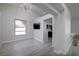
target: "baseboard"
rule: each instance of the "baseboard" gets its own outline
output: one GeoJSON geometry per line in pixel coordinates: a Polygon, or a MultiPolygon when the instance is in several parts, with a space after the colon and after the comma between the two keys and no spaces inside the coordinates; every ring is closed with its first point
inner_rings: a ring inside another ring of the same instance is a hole
{"type": "Polygon", "coordinates": [[[67,46],[64,50],[58,50],[54,49],[54,52],[58,54],[61,54],[66,55],[68,52],[72,44],[73,39],[72,41],[71,39],[67,46]]]}
{"type": "Polygon", "coordinates": [[[39,39],[35,38],[34,39],[42,43],[43,43],[45,42],[39,39]]]}
{"type": "Polygon", "coordinates": [[[72,44],[73,40],[71,40],[68,45],[67,49],[65,50],[65,54],[67,54],[72,44]]]}
{"type": "MultiPolygon", "coordinates": [[[[26,40],[24,39],[20,39],[18,40],[13,40],[7,41],[3,41],[2,44],[13,42],[22,40],[26,40]]],[[[31,38],[26,38],[29,39],[33,39],[31,38]]]]}
{"type": "Polygon", "coordinates": [[[57,54],[63,54],[65,53],[61,50],[54,50],[53,52],[57,54]]]}

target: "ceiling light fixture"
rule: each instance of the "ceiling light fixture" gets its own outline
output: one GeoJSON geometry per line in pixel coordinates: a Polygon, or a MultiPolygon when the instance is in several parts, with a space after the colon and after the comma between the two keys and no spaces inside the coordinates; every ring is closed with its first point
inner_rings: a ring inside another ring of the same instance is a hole
{"type": "Polygon", "coordinates": [[[30,3],[20,3],[20,8],[22,8],[26,11],[31,10],[32,7],[30,3]]]}

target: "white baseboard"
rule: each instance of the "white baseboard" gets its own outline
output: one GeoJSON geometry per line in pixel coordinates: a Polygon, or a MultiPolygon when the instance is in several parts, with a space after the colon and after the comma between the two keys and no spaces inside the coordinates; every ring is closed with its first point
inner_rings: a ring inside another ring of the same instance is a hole
{"type": "Polygon", "coordinates": [[[65,53],[61,50],[54,50],[53,52],[57,54],[63,54],[65,53]]]}
{"type": "Polygon", "coordinates": [[[73,40],[71,40],[68,45],[67,49],[65,50],[65,54],[67,54],[72,44],[73,40]]]}
{"type": "MultiPolygon", "coordinates": [[[[24,39],[20,39],[18,40],[13,40],[7,41],[3,41],[2,44],[13,42],[21,40],[26,40],[24,39]]],[[[33,39],[31,38],[26,38],[29,39],[33,39]]]]}
{"type": "Polygon", "coordinates": [[[40,40],[35,38],[35,40],[40,41],[38,42],[44,43],[44,41],[40,40]]]}
{"type": "Polygon", "coordinates": [[[71,39],[67,46],[64,50],[58,50],[54,49],[54,52],[58,54],[62,54],[66,55],[68,52],[72,44],[73,39],[72,41],[71,39]]]}

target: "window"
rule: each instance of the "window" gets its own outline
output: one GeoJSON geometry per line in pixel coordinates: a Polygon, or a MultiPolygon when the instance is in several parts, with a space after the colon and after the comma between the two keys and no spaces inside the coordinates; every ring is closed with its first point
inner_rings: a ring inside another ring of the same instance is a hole
{"type": "Polygon", "coordinates": [[[17,19],[15,21],[15,35],[22,35],[26,34],[26,28],[25,23],[26,25],[25,20],[21,20],[17,19]]]}

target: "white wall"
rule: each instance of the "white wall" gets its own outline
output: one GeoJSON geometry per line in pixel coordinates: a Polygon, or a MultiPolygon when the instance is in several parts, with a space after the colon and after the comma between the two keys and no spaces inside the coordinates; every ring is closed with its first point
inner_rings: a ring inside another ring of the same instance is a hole
{"type": "Polygon", "coordinates": [[[53,37],[54,39],[52,41],[52,45],[54,48],[54,52],[59,53],[63,53],[64,47],[63,48],[64,44],[64,41],[65,37],[64,39],[65,33],[65,24],[63,18],[62,20],[62,15],[60,13],[58,16],[54,17],[54,32],[53,37]]]}
{"type": "Polygon", "coordinates": [[[78,33],[79,35],[79,19],[73,18],[72,17],[71,24],[71,33],[78,33]]]}
{"type": "MultiPolygon", "coordinates": [[[[65,9],[64,12],[63,12],[59,14],[57,15],[59,16],[54,17],[55,21],[54,19],[54,37],[53,41],[54,41],[52,44],[52,45],[54,48],[54,52],[59,53],[61,53],[66,54],[68,51],[72,43],[71,36],[71,19],[69,10],[67,8],[63,8],[65,9]]],[[[66,7],[65,5],[64,7],[66,7]]]]}
{"type": "Polygon", "coordinates": [[[69,52],[68,51],[72,43],[71,34],[71,16],[69,10],[67,9],[64,14],[65,24],[65,41],[64,46],[65,44],[65,50],[64,48],[65,52],[69,52]]]}
{"type": "Polygon", "coordinates": [[[43,43],[43,19],[42,21],[41,17],[40,17],[36,19],[35,20],[33,24],[36,23],[40,23],[40,29],[33,29],[33,38],[43,43]]]}
{"type": "Polygon", "coordinates": [[[3,4],[2,7],[2,14],[3,24],[2,22],[3,28],[2,27],[3,31],[3,41],[2,39],[3,43],[17,40],[25,39],[32,38],[32,25],[33,19],[37,18],[37,14],[36,16],[31,10],[25,13],[22,9],[19,8],[19,6],[15,5],[3,4]],[[15,36],[14,32],[14,28],[15,24],[14,25],[15,20],[14,22],[15,18],[23,19],[27,20],[26,27],[26,31],[27,29],[26,34],[27,35],[23,35],[15,36]]]}

